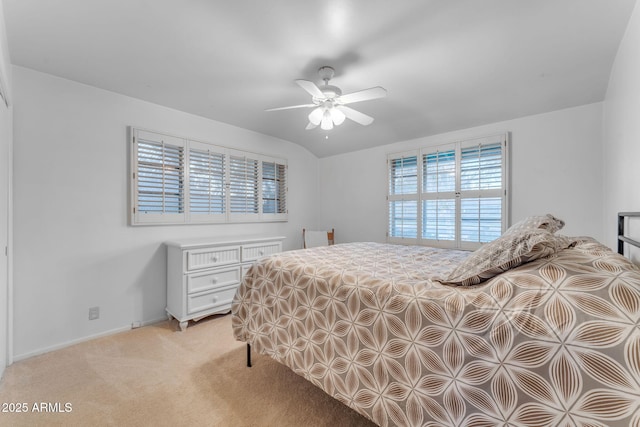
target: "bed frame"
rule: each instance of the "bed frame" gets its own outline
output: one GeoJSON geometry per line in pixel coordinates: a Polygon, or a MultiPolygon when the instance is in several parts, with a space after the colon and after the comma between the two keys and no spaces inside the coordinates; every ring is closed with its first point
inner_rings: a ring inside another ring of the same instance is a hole
{"type": "Polygon", "coordinates": [[[640,247],[640,242],[636,240],[630,238],[625,235],[625,219],[632,217],[640,217],[640,212],[618,212],[618,253],[624,256],[624,244],[626,243],[636,247],[640,247]]]}

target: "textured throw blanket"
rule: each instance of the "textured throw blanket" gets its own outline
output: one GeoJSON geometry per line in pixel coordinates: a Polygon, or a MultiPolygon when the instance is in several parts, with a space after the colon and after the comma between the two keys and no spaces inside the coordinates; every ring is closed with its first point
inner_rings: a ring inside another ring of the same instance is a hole
{"type": "Polygon", "coordinates": [[[631,262],[590,238],[582,238],[574,247],[507,271],[479,285],[464,287],[438,283],[468,256],[467,252],[371,243],[355,243],[281,253],[260,261],[247,273],[232,305],[234,334],[237,339],[251,343],[253,348],[274,358],[337,399],[380,425],[445,426],[640,426],[640,271],[631,262]]]}

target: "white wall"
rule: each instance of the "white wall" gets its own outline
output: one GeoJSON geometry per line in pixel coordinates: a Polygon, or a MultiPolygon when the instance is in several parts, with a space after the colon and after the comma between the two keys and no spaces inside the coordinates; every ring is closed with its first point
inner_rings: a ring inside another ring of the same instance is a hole
{"type": "Polygon", "coordinates": [[[135,321],[149,322],[165,318],[166,292],[166,270],[164,240],[211,235],[230,236],[260,233],[286,236],[285,249],[301,247],[301,229],[316,224],[317,157],[295,144],[124,96],[19,67],[13,67],[14,114],[14,214],[15,354],[17,359],[62,346],[79,340],[128,327],[135,321]],[[127,225],[129,148],[127,138],[127,125],[154,130],[289,159],[289,221],[285,223],[132,227],[127,225]],[[100,319],[88,322],[88,307],[100,306],[100,319]]]}
{"type": "Polygon", "coordinates": [[[511,131],[511,217],[512,223],[529,215],[551,213],[567,221],[562,233],[569,235],[590,235],[598,239],[603,239],[601,202],[602,198],[602,172],[601,143],[602,103],[587,105],[414,140],[397,143],[362,151],[320,159],[320,190],[322,227],[335,227],[337,242],[358,241],[370,241],[385,242],[387,226],[386,205],[387,180],[386,157],[390,153],[507,131],[511,131]]]}
{"type": "MultiPolygon", "coordinates": [[[[11,201],[12,147],[12,111],[0,99],[0,378],[10,358],[8,354],[10,347],[9,317],[11,312],[9,304],[10,262],[5,250],[11,246],[11,215],[12,205],[11,201]]],[[[11,72],[2,2],[0,2],[0,84],[7,99],[11,101],[11,72]]]]}
{"type": "MultiPolygon", "coordinates": [[[[603,136],[604,180],[604,226],[607,231],[605,243],[615,249],[617,245],[616,234],[616,213],[622,211],[640,211],[640,3],[636,5],[627,27],[626,32],[620,45],[612,70],[604,104],[603,136]]],[[[633,235],[640,237],[640,231],[633,235]]]]}

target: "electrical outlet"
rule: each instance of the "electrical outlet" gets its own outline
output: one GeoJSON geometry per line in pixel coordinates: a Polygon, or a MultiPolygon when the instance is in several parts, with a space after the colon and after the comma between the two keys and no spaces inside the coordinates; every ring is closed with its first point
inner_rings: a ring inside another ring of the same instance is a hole
{"type": "Polygon", "coordinates": [[[140,328],[142,326],[140,321],[136,321],[132,322],[132,326],[131,324],[132,329],[140,328]]]}
{"type": "Polygon", "coordinates": [[[99,318],[100,317],[99,308],[100,307],[93,307],[89,308],[89,320],[95,320],[99,318]]]}

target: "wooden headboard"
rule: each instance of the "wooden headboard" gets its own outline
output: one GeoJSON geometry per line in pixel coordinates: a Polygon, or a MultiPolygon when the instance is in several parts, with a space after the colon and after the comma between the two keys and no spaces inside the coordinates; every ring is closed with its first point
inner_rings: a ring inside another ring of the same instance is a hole
{"type": "Polygon", "coordinates": [[[624,255],[624,243],[627,243],[631,245],[636,247],[640,247],[640,242],[637,241],[630,238],[625,235],[625,218],[632,217],[640,217],[640,212],[618,212],[618,253],[624,255]]]}

